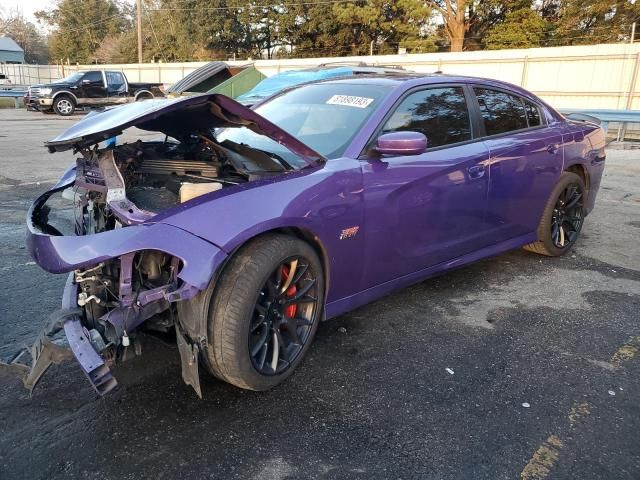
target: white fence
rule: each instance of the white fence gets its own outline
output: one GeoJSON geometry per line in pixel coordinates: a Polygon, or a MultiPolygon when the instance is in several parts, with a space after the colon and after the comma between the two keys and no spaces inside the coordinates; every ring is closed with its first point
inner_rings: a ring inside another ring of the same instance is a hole
{"type": "MultiPolygon", "coordinates": [[[[640,109],[640,44],[604,44],[606,45],[539,48],[533,49],[399,55],[273,60],[259,60],[254,62],[256,67],[267,76],[283,71],[307,68],[321,63],[362,61],[373,64],[394,64],[419,72],[432,72],[440,70],[446,73],[467,75],[501,79],[527,88],[558,108],[621,109],[640,109]]],[[[143,81],[171,84],[205,63],[203,62],[184,63],[101,65],[97,68],[122,70],[132,82],[143,81]]],[[[96,65],[1,65],[0,70],[5,70],[16,84],[30,84],[55,80],[76,70],[96,68],[96,65]]],[[[233,65],[243,65],[248,61],[227,62],[233,65]]]]}

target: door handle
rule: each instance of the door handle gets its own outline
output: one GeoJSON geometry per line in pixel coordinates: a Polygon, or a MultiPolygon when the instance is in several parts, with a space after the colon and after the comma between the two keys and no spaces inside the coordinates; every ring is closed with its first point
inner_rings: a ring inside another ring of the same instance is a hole
{"type": "Polygon", "coordinates": [[[557,153],[557,152],[559,148],[558,144],[551,144],[547,146],[547,149],[548,153],[553,154],[557,153]]]}
{"type": "Polygon", "coordinates": [[[475,165],[468,168],[469,177],[472,179],[478,179],[483,177],[485,173],[485,166],[483,165],[475,165]]]}

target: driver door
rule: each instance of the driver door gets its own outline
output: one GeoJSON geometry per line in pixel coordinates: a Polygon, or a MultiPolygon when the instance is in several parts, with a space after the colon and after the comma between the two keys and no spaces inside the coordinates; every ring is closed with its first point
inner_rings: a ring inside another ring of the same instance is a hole
{"type": "Polygon", "coordinates": [[[82,98],[86,99],[84,103],[93,104],[98,104],[105,103],[107,95],[107,93],[102,72],[98,71],[92,71],[85,74],[80,83],[82,91],[82,98]]]}
{"type": "Polygon", "coordinates": [[[428,147],[424,153],[410,156],[382,156],[374,152],[363,163],[365,219],[366,231],[364,289],[456,258],[487,246],[488,230],[485,218],[487,207],[489,151],[483,142],[474,140],[474,131],[468,106],[470,94],[461,84],[426,88],[408,93],[387,118],[376,136],[393,131],[416,131],[427,135],[428,147]]]}

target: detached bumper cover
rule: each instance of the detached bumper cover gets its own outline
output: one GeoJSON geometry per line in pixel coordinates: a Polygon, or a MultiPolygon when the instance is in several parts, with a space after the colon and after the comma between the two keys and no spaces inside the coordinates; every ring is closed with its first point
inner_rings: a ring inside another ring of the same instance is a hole
{"type": "MultiPolygon", "coordinates": [[[[94,388],[100,395],[104,395],[117,386],[117,381],[113,377],[108,367],[101,356],[95,350],[86,334],[82,324],[80,315],[72,315],[64,322],[64,329],[70,348],[85,374],[94,388]]],[[[69,275],[64,291],[62,305],[63,310],[72,311],[77,309],[76,301],[78,292],[78,286],[73,281],[73,275],[69,275]]]]}

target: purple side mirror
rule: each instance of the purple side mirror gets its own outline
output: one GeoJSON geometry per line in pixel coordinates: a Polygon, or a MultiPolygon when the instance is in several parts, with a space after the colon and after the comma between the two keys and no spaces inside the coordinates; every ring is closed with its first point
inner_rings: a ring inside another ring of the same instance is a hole
{"type": "Polygon", "coordinates": [[[381,135],[377,140],[376,151],[385,155],[417,155],[423,153],[427,147],[427,138],[423,133],[411,131],[400,131],[381,135]]]}

